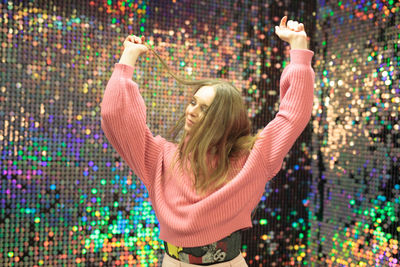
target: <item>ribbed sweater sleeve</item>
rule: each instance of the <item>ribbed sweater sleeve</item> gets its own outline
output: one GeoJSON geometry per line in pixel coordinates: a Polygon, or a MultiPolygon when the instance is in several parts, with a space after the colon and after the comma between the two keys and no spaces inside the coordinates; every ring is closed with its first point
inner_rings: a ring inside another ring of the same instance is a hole
{"type": "Polygon", "coordinates": [[[260,135],[260,139],[256,143],[254,148],[260,150],[259,152],[263,155],[265,167],[270,175],[275,175],[281,167],[284,158],[296,140],[302,132],[310,120],[313,103],[313,99],[314,79],[315,75],[311,65],[311,60],[314,52],[308,50],[291,50],[290,53],[291,62],[284,70],[281,76],[280,85],[280,104],[278,113],[275,117],[263,130],[260,135]]]}
{"type": "Polygon", "coordinates": [[[146,107],[137,85],[132,79],[134,68],[124,64],[117,63],[105,90],[101,106],[101,122],[102,128],[108,140],[121,157],[123,158],[128,165],[143,182],[149,191],[155,177],[156,165],[161,153],[162,145],[165,140],[158,135],[155,139],[146,124],[146,107]]]}

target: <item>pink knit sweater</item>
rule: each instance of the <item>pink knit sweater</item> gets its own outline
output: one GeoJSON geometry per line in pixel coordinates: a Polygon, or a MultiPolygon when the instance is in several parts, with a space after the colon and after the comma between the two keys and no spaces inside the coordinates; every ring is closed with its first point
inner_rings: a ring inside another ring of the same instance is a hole
{"type": "Polygon", "coordinates": [[[261,199],[267,182],[279,171],[284,158],[309,121],[313,103],[313,95],[314,73],[310,63],[314,52],[307,50],[290,50],[291,62],[283,71],[280,83],[280,105],[278,114],[262,131],[261,138],[257,140],[250,154],[232,163],[232,168],[239,170],[232,173],[228,183],[216,191],[205,196],[197,195],[189,175],[184,174],[177,168],[171,169],[171,165],[177,145],[169,142],[159,136],[154,137],[146,124],[146,109],[144,101],[139,92],[138,85],[132,81],[133,67],[117,63],[106,88],[101,106],[102,127],[110,143],[145,185],[160,225],[160,238],[174,245],[184,247],[193,247],[209,244],[230,235],[234,231],[252,226],[251,213],[261,199]]]}

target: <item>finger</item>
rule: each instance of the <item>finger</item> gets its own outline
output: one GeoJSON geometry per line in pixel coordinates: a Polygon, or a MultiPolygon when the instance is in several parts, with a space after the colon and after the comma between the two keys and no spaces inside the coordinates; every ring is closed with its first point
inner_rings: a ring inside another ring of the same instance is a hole
{"type": "Polygon", "coordinates": [[[305,24],[301,23],[299,25],[299,31],[304,31],[304,25],[305,24]]]}
{"type": "Polygon", "coordinates": [[[293,30],[293,21],[291,20],[290,19],[287,23],[287,28],[290,28],[288,29],[293,30]]]}
{"type": "Polygon", "coordinates": [[[299,24],[297,21],[293,21],[292,26],[295,31],[297,31],[298,27],[298,23],[299,24]]]}
{"type": "Polygon", "coordinates": [[[145,41],[145,37],[143,36],[141,36],[141,40],[143,44],[145,41]]]}
{"type": "Polygon", "coordinates": [[[281,20],[280,25],[280,27],[286,27],[287,17],[288,16],[284,16],[281,20]]]}
{"type": "Polygon", "coordinates": [[[276,26],[275,27],[275,32],[279,37],[280,31],[280,27],[276,26]]]}

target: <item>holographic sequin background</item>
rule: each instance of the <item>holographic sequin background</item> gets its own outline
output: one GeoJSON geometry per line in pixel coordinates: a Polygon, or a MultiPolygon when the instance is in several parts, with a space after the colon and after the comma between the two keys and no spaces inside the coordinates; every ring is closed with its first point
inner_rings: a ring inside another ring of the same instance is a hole
{"type": "Polygon", "coordinates": [[[319,2],[316,33],[315,38],[318,42],[314,66],[317,74],[312,142],[312,184],[310,190],[310,226],[308,245],[309,260],[339,266],[400,266],[400,255],[399,250],[400,228],[399,216],[400,212],[400,134],[399,130],[400,92],[399,86],[400,66],[400,1],[378,1],[338,1],[334,5],[324,1],[319,2]]]}
{"type": "MultiPolygon", "coordinates": [[[[385,0],[311,1],[210,1],[167,0],[95,1],[1,1],[0,5],[0,173],[0,266],[159,266],[162,253],[162,242],[158,237],[158,224],[144,187],[109,145],[100,128],[100,105],[103,91],[121,52],[122,40],[129,34],[145,35],[147,39],[176,72],[187,77],[222,77],[232,80],[241,89],[256,131],[272,119],[277,110],[279,75],[288,61],[288,48],[274,35],[273,28],[283,15],[302,21],[312,39],[310,46],[315,52],[314,63],[316,78],[315,106],[312,120],[286,159],[281,172],[270,182],[253,218],[254,228],[244,231],[242,251],[249,266],[399,266],[399,177],[400,139],[398,118],[400,107],[399,71],[400,1],[385,0]]],[[[164,134],[184,109],[188,89],[179,86],[163,72],[159,63],[149,54],[140,60],[133,78],[139,82],[148,110],[148,123],[154,134],[164,134]]]]}

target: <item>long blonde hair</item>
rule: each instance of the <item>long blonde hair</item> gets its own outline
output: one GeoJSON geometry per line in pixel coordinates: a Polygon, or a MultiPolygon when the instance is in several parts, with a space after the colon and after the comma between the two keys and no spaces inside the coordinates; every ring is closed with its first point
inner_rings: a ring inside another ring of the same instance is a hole
{"type": "Polygon", "coordinates": [[[193,172],[194,178],[194,185],[198,193],[204,194],[218,188],[224,184],[228,177],[228,173],[231,169],[230,160],[249,152],[252,148],[257,137],[251,134],[251,123],[247,115],[247,111],[240,91],[232,84],[224,80],[216,79],[186,80],[173,73],[165,62],[150,46],[146,44],[149,49],[157,58],[169,74],[181,84],[194,87],[193,96],[202,86],[212,86],[215,90],[215,98],[207,110],[201,121],[192,126],[190,138],[187,138],[187,132],[182,133],[185,123],[185,114],[182,114],[175,125],[170,131],[170,136],[171,140],[178,143],[178,149],[177,160],[179,164],[184,170],[193,172]],[[177,137],[181,137],[179,141],[177,142],[177,137]]]}

